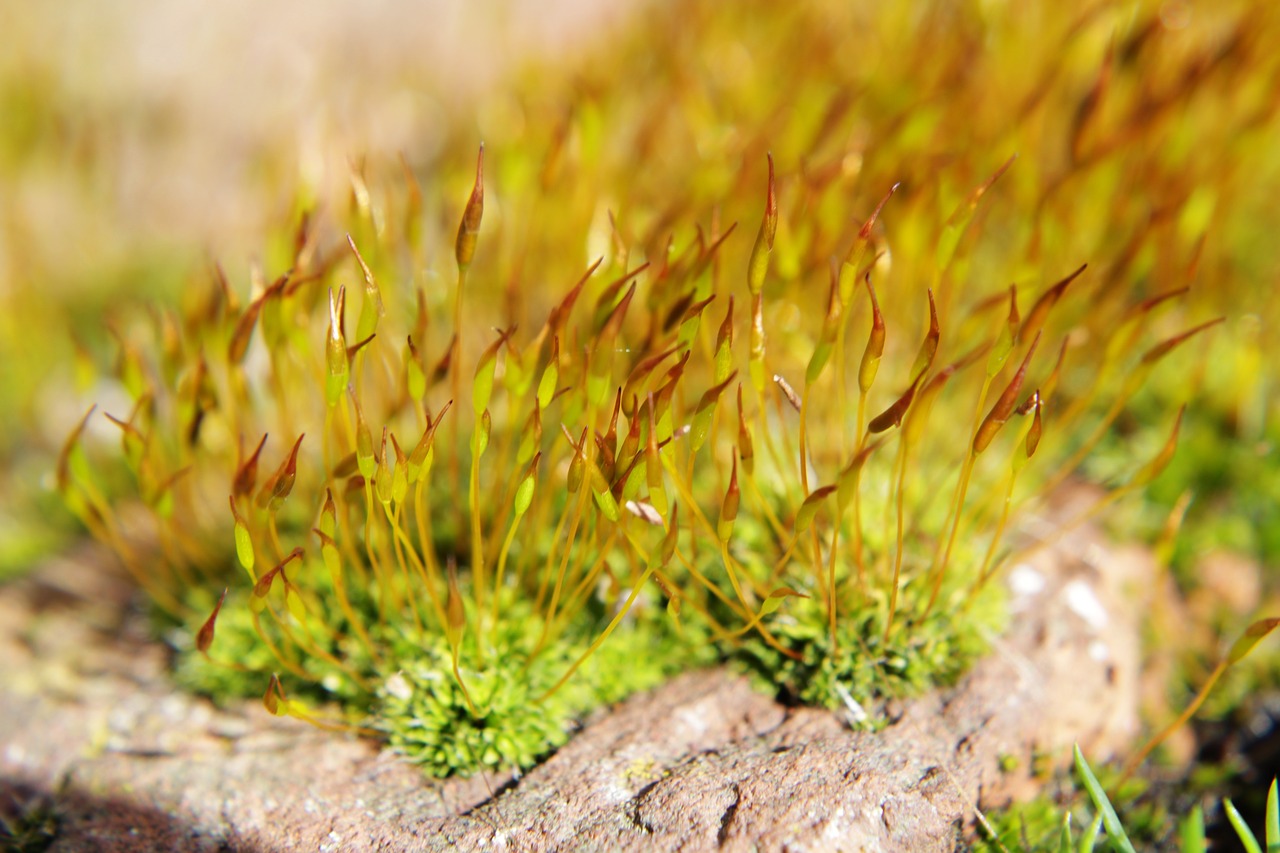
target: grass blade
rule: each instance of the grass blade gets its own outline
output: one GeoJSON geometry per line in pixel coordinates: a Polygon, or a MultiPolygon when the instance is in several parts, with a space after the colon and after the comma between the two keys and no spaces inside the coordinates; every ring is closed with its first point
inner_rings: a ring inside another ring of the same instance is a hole
{"type": "Polygon", "coordinates": [[[1262,853],[1261,846],[1243,818],[1235,807],[1230,798],[1224,801],[1224,810],[1229,821],[1247,853],[1262,853]]]}
{"type": "Polygon", "coordinates": [[[1106,828],[1110,844],[1113,848],[1124,853],[1136,853],[1109,799],[1089,766],[1077,744],[1074,748],[1075,766],[1106,828]]]}
{"type": "Polygon", "coordinates": [[[1278,853],[1280,849],[1280,800],[1277,795],[1277,781],[1273,778],[1268,794],[1266,810],[1265,839],[1268,853],[1278,853]]]}
{"type": "Polygon", "coordinates": [[[1102,815],[1097,815],[1087,828],[1082,838],[1080,846],[1080,853],[1092,853],[1096,845],[1097,839],[1102,827],[1102,815]]]}
{"type": "Polygon", "coordinates": [[[1204,853],[1206,848],[1203,813],[1198,805],[1182,823],[1180,829],[1180,840],[1182,853],[1204,853]]]}

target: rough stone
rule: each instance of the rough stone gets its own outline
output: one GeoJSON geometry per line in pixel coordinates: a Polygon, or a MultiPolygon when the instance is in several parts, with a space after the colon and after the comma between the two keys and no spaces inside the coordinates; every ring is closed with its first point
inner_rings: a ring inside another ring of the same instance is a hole
{"type": "Polygon", "coordinates": [[[1110,551],[1087,531],[1069,536],[1006,573],[1013,604],[1012,627],[959,686],[901,705],[892,724],[878,733],[853,732],[828,711],[781,706],[726,669],[691,673],[596,716],[559,752],[521,778],[504,775],[436,783],[371,743],[269,716],[254,702],[228,711],[174,691],[166,678],[164,652],[143,635],[128,586],[105,571],[96,552],[82,551],[0,590],[0,808],[9,813],[34,804],[53,804],[61,819],[52,851],[192,849],[248,851],[714,849],[735,850],[952,850],[972,827],[976,810],[1034,793],[1033,758],[1066,763],[1073,741],[1098,760],[1126,747],[1136,727],[1139,651],[1134,591],[1151,582],[1151,561],[1139,550],[1110,551]]]}

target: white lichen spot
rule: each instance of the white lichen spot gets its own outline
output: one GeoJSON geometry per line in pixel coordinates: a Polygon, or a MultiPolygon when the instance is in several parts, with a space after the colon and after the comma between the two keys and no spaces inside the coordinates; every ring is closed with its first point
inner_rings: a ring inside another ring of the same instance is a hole
{"type": "Polygon", "coordinates": [[[385,688],[388,694],[402,701],[407,701],[413,696],[413,690],[411,685],[401,672],[397,672],[389,677],[386,681],[385,688]]]}
{"type": "Polygon", "coordinates": [[[1028,597],[1036,595],[1043,591],[1046,585],[1046,581],[1042,573],[1027,563],[1019,563],[1011,569],[1008,578],[1009,589],[1017,597],[1028,597]]]}
{"type": "Polygon", "coordinates": [[[1108,645],[1100,640],[1094,640],[1089,644],[1088,653],[1091,659],[1100,662],[1108,662],[1111,658],[1111,653],[1108,645]]]}
{"type": "Polygon", "coordinates": [[[847,710],[847,722],[851,727],[855,727],[865,722],[870,717],[866,711],[842,684],[837,682],[832,686],[847,710]]]}
{"type": "Polygon", "coordinates": [[[1099,631],[1108,624],[1108,617],[1105,609],[1091,586],[1082,580],[1077,579],[1070,582],[1064,589],[1064,595],[1068,607],[1091,627],[1099,631]]]}
{"type": "Polygon", "coordinates": [[[709,729],[708,709],[704,704],[700,703],[681,709],[676,716],[680,725],[688,729],[693,737],[700,735],[709,729]]]}

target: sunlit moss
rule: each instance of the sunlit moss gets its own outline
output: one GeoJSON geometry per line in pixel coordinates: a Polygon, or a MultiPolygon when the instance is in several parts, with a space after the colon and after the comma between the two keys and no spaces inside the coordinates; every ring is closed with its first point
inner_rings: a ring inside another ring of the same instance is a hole
{"type": "Polygon", "coordinates": [[[887,599],[877,591],[867,603],[840,620],[834,647],[826,629],[825,616],[810,600],[796,605],[774,623],[777,635],[784,646],[803,654],[800,660],[791,659],[755,640],[738,657],[767,684],[775,685],[790,700],[840,710],[853,727],[875,728],[887,721],[880,711],[887,700],[909,698],[934,687],[954,684],[989,647],[991,640],[1003,630],[1006,614],[1001,590],[988,586],[976,599],[923,613],[927,591],[909,586],[904,595],[903,624],[886,635],[887,599]]]}
{"type": "MultiPolygon", "coordinates": [[[[496,661],[484,669],[463,668],[459,673],[477,713],[472,712],[451,670],[451,652],[443,638],[406,636],[397,640],[399,669],[382,673],[371,719],[392,747],[434,776],[471,775],[479,770],[526,769],[564,743],[588,712],[655,685],[678,672],[713,661],[715,651],[708,645],[682,642],[651,616],[632,621],[584,665],[577,678],[564,689],[550,693],[566,667],[583,653],[588,638],[559,639],[537,656],[530,655],[538,640],[538,622],[526,612],[514,614],[493,646],[496,661]]],[[[467,659],[474,660],[474,649],[465,649],[467,659]]]]}
{"type": "MultiPolygon", "coordinates": [[[[377,729],[435,774],[526,764],[559,744],[578,716],[689,665],[744,656],[779,690],[807,702],[850,708],[953,683],[1001,626],[1000,574],[1013,553],[1045,546],[1019,523],[1088,458],[1150,377],[1176,370],[1214,330],[1214,306],[1165,284],[1195,265],[1216,202],[1189,190],[1216,166],[1191,143],[1174,107],[1216,115],[1215,96],[1248,75],[1218,57],[1221,39],[1165,46],[1156,10],[1100,10],[1098,22],[1047,9],[1034,39],[982,8],[850,8],[824,3],[760,16],[700,4],[670,8],[583,77],[530,76],[529,89],[511,94],[528,118],[485,139],[452,140],[432,162],[351,162],[349,198],[298,199],[296,220],[264,238],[266,261],[241,275],[215,268],[174,307],[119,312],[108,379],[130,404],[110,414],[131,484],[123,489],[77,430],[60,456],[55,485],[84,525],[117,550],[142,588],[208,645],[178,664],[182,681],[217,695],[266,692],[269,707],[328,724],[377,729]],[[340,699],[336,712],[304,708],[285,697],[340,699]],[[216,626],[209,620],[215,591],[234,589],[216,626]],[[143,509],[126,517],[119,496],[131,492],[143,509]]],[[[1162,441],[1124,457],[1117,486],[1091,513],[1157,479],[1170,463],[1181,419],[1174,399],[1154,411],[1162,441]]],[[[1222,23],[1229,36],[1271,19],[1255,9],[1222,23]]],[[[1242,39],[1240,59],[1263,63],[1266,52],[1242,39]]]]}

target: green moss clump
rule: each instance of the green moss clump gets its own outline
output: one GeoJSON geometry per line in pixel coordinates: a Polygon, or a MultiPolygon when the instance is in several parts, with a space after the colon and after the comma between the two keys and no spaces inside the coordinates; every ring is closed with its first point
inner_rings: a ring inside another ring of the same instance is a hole
{"type": "Polygon", "coordinates": [[[527,769],[563,744],[588,712],[658,684],[677,672],[710,662],[715,656],[714,646],[678,635],[664,615],[645,611],[623,625],[589,658],[562,689],[554,689],[566,670],[585,654],[591,638],[578,635],[551,640],[534,656],[542,625],[525,606],[507,622],[490,647],[491,658],[483,668],[470,665],[476,658],[476,642],[463,640],[458,679],[451,672],[453,661],[448,643],[439,636],[406,636],[395,642],[399,668],[382,674],[370,720],[385,735],[390,746],[434,777],[469,776],[482,770],[527,769]]]}
{"type": "Polygon", "coordinates": [[[494,770],[505,767],[526,768],[567,740],[577,716],[584,710],[577,691],[561,691],[539,705],[535,700],[552,687],[561,670],[570,663],[571,647],[559,643],[530,662],[527,649],[500,643],[494,647],[499,659],[485,669],[460,669],[461,684],[465,684],[476,709],[473,713],[456,678],[451,674],[451,652],[442,638],[426,638],[399,670],[386,678],[379,690],[374,719],[391,747],[433,776],[471,775],[480,770],[494,770]]]}
{"type": "Polygon", "coordinates": [[[967,605],[963,600],[934,608],[921,618],[928,592],[917,585],[908,585],[902,596],[906,618],[885,636],[888,601],[882,593],[870,591],[868,605],[839,619],[834,649],[831,642],[826,612],[811,598],[798,603],[773,624],[774,633],[784,647],[802,654],[802,660],[794,659],[759,641],[748,642],[737,659],[762,681],[792,701],[850,711],[850,724],[871,729],[886,722],[877,710],[885,701],[912,697],[934,687],[954,684],[989,647],[991,639],[1002,632],[1007,618],[1004,592],[995,585],[986,587],[967,605]]]}
{"type": "MultiPolygon", "coordinates": [[[[305,678],[285,668],[258,632],[244,591],[229,594],[216,626],[217,658],[210,658],[199,653],[194,646],[197,625],[174,627],[164,634],[176,653],[172,676],[179,687],[223,705],[238,699],[260,696],[271,674],[276,671],[290,694],[317,702],[338,701],[354,708],[367,704],[370,694],[353,675],[368,679],[374,674],[371,659],[360,645],[347,639],[322,638],[318,643],[324,652],[341,660],[344,666],[340,668],[319,655],[301,655],[291,662],[306,674],[305,678]]],[[[288,613],[280,616],[293,632],[305,630],[288,613]]],[[[260,617],[259,624],[267,619],[260,617]]]]}

